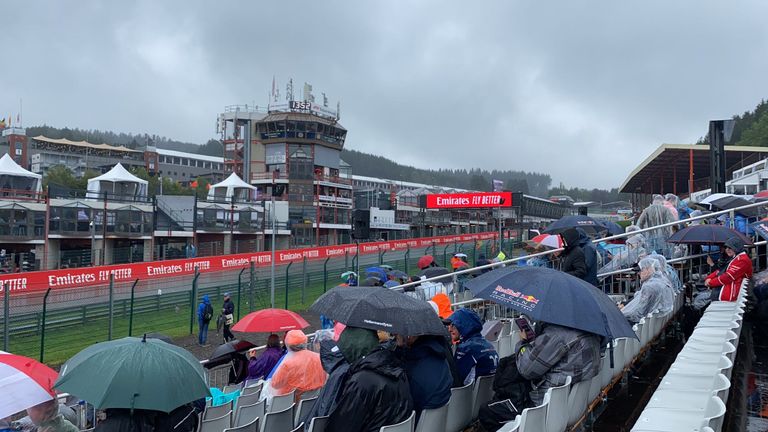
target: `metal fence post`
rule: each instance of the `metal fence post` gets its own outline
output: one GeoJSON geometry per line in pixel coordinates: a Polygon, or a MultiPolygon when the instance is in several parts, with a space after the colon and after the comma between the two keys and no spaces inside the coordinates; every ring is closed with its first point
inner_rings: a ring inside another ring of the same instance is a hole
{"type": "Polygon", "coordinates": [[[404,271],[406,274],[409,273],[409,268],[410,250],[410,246],[408,246],[404,255],[404,271]]]}
{"type": "Polygon", "coordinates": [[[133,323],[134,309],[135,293],[135,289],[140,279],[136,279],[132,285],[131,289],[130,306],[129,324],[128,331],[128,336],[131,337],[132,335],[133,323]]]}
{"type": "Polygon", "coordinates": [[[44,296],[43,303],[42,320],[41,329],[40,354],[39,358],[41,363],[44,363],[44,356],[45,338],[46,328],[47,306],[48,298],[52,288],[49,287],[46,292],[44,296]]]}
{"type": "Polygon", "coordinates": [[[255,274],[255,264],[252,260],[250,263],[250,269],[249,292],[249,312],[252,312],[254,307],[254,288],[256,283],[255,274]]]}
{"type": "Polygon", "coordinates": [[[237,319],[239,322],[240,318],[240,310],[242,301],[241,292],[242,275],[246,269],[244,268],[242,269],[241,269],[238,275],[238,281],[237,294],[238,298],[237,305],[237,319]]]}
{"type": "Polygon", "coordinates": [[[345,263],[344,267],[345,269],[349,269],[349,259],[348,261],[349,256],[349,252],[347,251],[345,251],[345,263]]]}
{"type": "Polygon", "coordinates": [[[108,309],[109,313],[108,326],[108,340],[111,341],[113,336],[113,331],[114,319],[113,315],[114,309],[114,273],[110,273],[109,278],[109,300],[108,309]]]}
{"type": "Polygon", "coordinates": [[[195,273],[193,279],[191,295],[190,312],[190,317],[189,334],[194,334],[194,330],[195,312],[195,308],[197,296],[198,280],[200,274],[197,265],[194,269],[195,273]]]}
{"type": "Polygon", "coordinates": [[[437,255],[436,252],[436,244],[433,240],[432,245],[432,250],[433,248],[432,256],[437,255]]]}
{"type": "MultiPolygon", "coordinates": [[[[323,268],[323,292],[325,293],[327,290],[328,275],[327,268],[328,261],[330,260],[330,257],[324,261],[323,268]]],[[[346,262],[345,264],[345,269],[346,267],[346,262]]]]}
{"type": "Polygon", "coordinates": [[[293,262],[289,262],[286,268],[285,273],[285,308],[287,311],[289,302],[288,298],[289,282],[289,270],[293,262]]]}
{"type": "Polygon", "coordinates": [[[10,328],[9,329],[10,323],[10,281],[8,284],[2,283],[0,287],[3,291],[4,301],[4,321],[3,344],[3,351],[9,352],[10,328]]]}
{"type": "Polygon", "coordinates": [[[450,244],[448,245],[446,245],[443,252],[443,257],[444,267],[448,268],[448,262],[447,255],[447,251],[450,246],[450,244]]]}
{"type": "Polygon", "coordinates": [[[383,251],[381,251],[379,255],[379,265],[383,265],[384,263],[384,256],[386,255],[387,251],[385,250],[383,251]]]}
{"type": "Polygon", "coordinates": [[[305,296],[307,281],[307,260],[306,255],[303,259],[302,266],[302,279],[301,300],[301,301],[302,306],[305,302],[305,296]]]}

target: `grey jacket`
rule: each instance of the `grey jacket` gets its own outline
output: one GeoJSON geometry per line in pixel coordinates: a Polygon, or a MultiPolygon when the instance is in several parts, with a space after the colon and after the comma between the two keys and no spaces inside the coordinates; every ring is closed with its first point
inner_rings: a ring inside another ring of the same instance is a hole
{"type": "Polygon", "coordinates": [[[540,332],[533,342],[529,344],[522,342],[517,346],[517,369],[523,377],[531,381],[532,387],[530,394],[531,399],[537,406],[542,404],[545,393],[548,388],[564,385],[567,376],[572,376],[572,383],[590,379],[598,374],[600,363],[600,336],[582,331],[557,325],[542,323],[540,332]]]}

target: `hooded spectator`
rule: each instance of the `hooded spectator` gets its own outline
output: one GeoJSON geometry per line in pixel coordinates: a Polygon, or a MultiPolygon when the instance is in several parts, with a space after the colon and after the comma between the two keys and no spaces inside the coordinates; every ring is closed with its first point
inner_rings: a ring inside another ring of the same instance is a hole
{"type": "Polygon", "coordinates": [[[283,353],[278,334],[271,334],[267,340],[267,347],[261,355],[257,357],[255,348],[248,352],[249,359],[247,380],[251,380],[266,379],[266,378],[278,362],[283,353]]]}
{"type": "MultiPolygon", "coordinates": [[[[644,209],[637,221],[637,226],[643,229],[650,228],[664,224],[675,222],[678,220],[672,212],[664,204],[664,198],[660,195],[654,195],[653,200],[651,205],[644,209]]],[[[668,247],[666,240],[673,234],[672,226],[658,228],[647,232],[646,235],[649,249],[662,254],[666,254],[668,247]]]]}
{"type": "Polygon", "coordinates": [[[59,412],[59,404],[57,399],[53,399],[27,409],[27,414],[34,425],[37,426],[36,432],[76,432],[80,431],[59,412]]]}
{"type": "Polygon", "coordinates": [[[392,351],[378,344],[376,331],[351,327],[347,327],[340,337],[338,345],[346,361],[350,364],[346,378],[338,396],[336,406],[330,414],[325,431],[330,432],[352,431],[361,432],[378,432],[381,427],[398,423],[407,419],[414,408],[407,376],[400,358],[392,351]]]}
{"type": "Polygon", "coordinates": [[[154,428],[155,412],[143,410],[117,409],[106,409],[106,419],[98,424],[94,430],[96,432],[154,432],[154,428]]]}
{"type": "MultiPolygon", "coordinates": [[[[492,263],[491,260],[487,259],[486,255],[484,254],[480,254],[475,264],[478,267],[488,265],[492,263]]],[[[492,268],[485,268],[487,269],[483,269],[479,272],[484,273],[485,273],[492,270],[492,268]]]]}
{"type": "Polygon", "coordinates": [[[431,300],[437,305],[438,309],[437,313],[439,317],[443,319],[447,319],[453,312],[451,308],[451,303],[450,298],[445,293],[439,293],[433,296],[431,300]]]}
{"type": "MultiPolygon", "coordinates": [[[[335,408],[344,379],[349,368],[349,364],[345,359],[343,354],[335,342],[331,340],[327,340],[320,343],[320,356],[322,365],[328,376],[325,384],[318,395],[318,398],[309,413],[302,420],[305,425],[305,429],[309,428],[310,421],[314,417],[328,416],[335,408]]],[[[363,352],[367,349],[369,351],[377,346],[377,341],[373,338],[371,333],[367,332],[364,336],[366,340],[359,343],[367,345],[367,348],[362,348],[363,352]]],[[[353,338],[357,337],[356,333],[356,329],[352,329],[353,334],[349,336],[353,338]]]]}
{"type": "Polygon", "coordinates": [[[307,337],[301,330],[290,330],[284,339],[287,351],[284,359],[277,368],[271,379],[271,385],[274,389],[274,395],[285,395],[296,389],[296,398],[299,399],[302,393],[320,388],[325,383],[326,375],[321,363],[319,354],[313,352],[306,349],[307,337]]]}
{"type": "Polygon", "coordinates": [[[213,316],[213,309],[208,295],[203,295],[202,300],[198,307],[197,314],[199,328],[198,343],[201,346],[206,346],[208,329],[213,316]]]}
{"type": "Polygon", "coordinates": [[[540,323],[537,327],[537,335],[532,342],[521,341],[516,348],[517,356],[516,364],[520,374],[531,382],[532,389],[529,395],[532,402],[535,406],[541,405],[545,394],[548,388],[564,385],[567,376],[571,376],[573,384],[590,379],[597,375],[600,365],[600,354],[601,340],[600,336],[575,329],[547,323],[540,323]]]}
{"type": "Polygon", "coordinates": [[[582,279],[595,286],[598,286],[597,272],[598,268],[598,254],[597,250],[593,244],[591,239],[582,228],[577,228],[577,230],[579,237],[578,243],[584,255],[586,273],[582,279]]]}
{"type": "Polygon", "coordinates": [[[456,349],[455,358],[459,376],[464,385],[472,382],[476,377],[494,374],[498,363],[498,354],[491,344],[481,335],[482,325],[480,317],[470,309],[463,308],[456,311],[448,318],[449,330],[454,342],[458,342],[456,349]]]}
{"type": "Polygon", "coordinates": [[[627,319],[632,323],[636,323],[648,314],[658,310],[663,313],[671,311],[673,306],[674,296],[671,291],[669,283],[662,272],[661,267],[658,261],[652,258],[647,257],[640,260],[638,264],[640,271],[639,275],[642,284],[640,290],[636,292],[633,299],[622,308],[622,312],[627,319]]]}
{"type": "Polygon", "coordinates": [[[646,249],[642,247],[643,242],[643,238],[641,234],[637,234],[628,238],[626,242],[626,248],[615,254],[610,262],[598,270],[598,274],[602,274],[632,267],[641,259],[647,255],[646,249]]]}
{"type": "Polygon", "coordinates": [[[453,379],[449,365],[445,357],[444,345],[445,338],[438,336],[413,336],[401,341],[406,344],[405,355],[405,369],[407,374],[417,422],[422,410],[438,408],[447,404],[450,398],[453,379]]]}
{"type": "Polygon", "coordinates": [[[683,288],[682,284],[679,278],[678,272],[671,266],[667,262],[666,258],[662,255],[654,253],[647,256],[657,260],[661,266],[662,272],[666,277],[669,282],[672,289],[675,294],[681,292],[683,288]]]}
{"type": "Polygon", "coordinates": [[[568,228],[561,235],[565,244],[564,249],[558,256],[561,260],[560,265],[560,270],[564,272],[580,279],[584,279],[587,273],[584,253],[579,245],[579,234],[577,230],[573,228],[568,228]]]}
{"type": "Polygon", "coordinates": [[[711,288],[722,287],[718,295],[719,301],[735,301],[738,299],[740,288],[745,278],[751,278],[753,273],[752,261],[744,250],[744,244],[738,237],[734,237],[727,240],[724,245],[725,253],[730,260],[725,270],[712,272],[705,280],[705,285],[711,288]]]}

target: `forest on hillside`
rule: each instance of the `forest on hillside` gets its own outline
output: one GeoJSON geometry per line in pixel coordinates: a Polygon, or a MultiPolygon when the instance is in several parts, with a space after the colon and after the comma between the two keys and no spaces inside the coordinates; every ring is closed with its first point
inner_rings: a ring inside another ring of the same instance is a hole
{"type": "MultiPolygon", "coordinates": [[[[768,147],[768,101],[762,99],[753,111],[747,111],[742,114],[733,116],[735,123],[731,139],[728,144],[743,146],[755,146],[768,147]]],[[[707,134],[696,143],[698,144],[709,144],[709,138],[707,134]]]]}

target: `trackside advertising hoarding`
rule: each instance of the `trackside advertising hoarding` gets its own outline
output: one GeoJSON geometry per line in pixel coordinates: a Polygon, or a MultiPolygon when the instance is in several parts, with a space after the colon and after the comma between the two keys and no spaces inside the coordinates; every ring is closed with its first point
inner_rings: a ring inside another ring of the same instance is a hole
{"type": "MultiPolygon", "coordinates": [[[[194,274],[196,268],[201,272],[211,272],[237,270],[250,267],[251,261],[258,267],[270,266],[271,251],[250,253],[197,258],[78,268],[61,270],[30,272],[0,275],[0,292],[7,287],[14,294],[44,291],[48,289],[63,289],[103,285],[107,284],[112,273],[116,282],[167,278],[194,274]]],[[[424,248],[435,245],[495,239],[498,234],[494,232],[366,243],[360,243],[360,254],[372,254],[392,250],[404,250],[410,248],[424,248]]],[[[335,246],[275,251],[276,265],[283,265],[293,262],[301,262],[305,257],[309,260],[317,260],[329,258],[342,258],[347,254],[353,257],[358,249],[353,243],[335,246]]]]}
{"type": "Polygon", "coordinates": [[[488,192],[486,193],[469,193],[447,194],[430,194],[426,196],[426,208],[431,209],[479,208],[485,208],[508,207],[512,206],[512,192],[488,192]]]}

